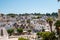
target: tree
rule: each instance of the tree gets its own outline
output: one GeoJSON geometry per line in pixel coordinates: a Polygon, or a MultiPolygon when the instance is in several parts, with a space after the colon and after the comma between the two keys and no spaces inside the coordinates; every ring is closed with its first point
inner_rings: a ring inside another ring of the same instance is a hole
{"type": "Polygon", "coordinates": [[[59,34],[60,28],[59,30],[60,24],[60,20],[57,20],[55,24],[54,25],[56,26],[57,34],[59,34]]]}
{"type": "Polygon", "coordinates": [[[28,31],[30,35],[31,30],[28,30],[28,31]]]}
{"type": "Polygon", "coordinates": [[[17,28],[17,31],[20,35],[23,31],[23,29],[19,28],[17,28]]]}
{"type": "Polygon", "coordinates": [[[7,16],[14,17],[18,15],[16,14],[11,13],[7,14],[7,16]]]}
{"type": "Polygon", "coordinates": [[[40,37],[40,32],[37,32],[37,35],[39,39],[40,37]]]}
{"type": "Polygon", "coordinates": [[[55,38],[55,33],[53,32],[40,32],[40,36],[44,39],[42,40],[55,40],[56,36],[55,38]]]}
{"type": "Polygon", "coordinates": [[[9,35],[10,37],[14,31],[14,29],[8,29],[7,31],[9,35]]]}
{"type": "Polygon", "coordinates": [[[60,0],[57,1],[59,2],[60,0]]]}
{"type": "Polygon", "coordinates": [[[18,38],[18,40],[30,40],[28,39],[22,38],[18,38]]]}
{"type": "Polygon", "coordinates": [[[29,16],[29,14],[27,13],[23,14],[26,16],[29,16]]]}
{"type": "Polygon", "coordinates": [[[42,15],[39,13],[34,13],[34,15],[42,15]]]}
{"type": "Polygon", "coordinates": [[[49,23],[51,31],[52,33],[52,29],[53,19],[51,18],[47,18],[47,22],[49,23]]]}
{"type": "Polygon", "coordinates": [[[51,14],[50,13],[46,13],[46,16],[51,16],[51,14]]]}
{"type": "Polygon", "coordinates": [[[51,16],[58,17],[58,13],[53,12],[51,15],[51,16]]]}
{"type": "Polygon", "coordinates": [[[4,15],[2,12],[1,14],[2,18],[4,15]]]}

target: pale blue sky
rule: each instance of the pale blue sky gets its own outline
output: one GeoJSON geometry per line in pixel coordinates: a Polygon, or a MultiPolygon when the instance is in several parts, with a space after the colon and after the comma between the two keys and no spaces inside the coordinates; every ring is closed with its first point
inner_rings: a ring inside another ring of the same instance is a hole
{"type": "Polygon", "coordinates": [[[60,3],[56,0],[0,0],[0,13],[6,13],[4,14],[9,13],[40,13],[38,12],[42,13],[46,13],[49,12],[47,13],[57,12],[60,7],[60,3]]]}

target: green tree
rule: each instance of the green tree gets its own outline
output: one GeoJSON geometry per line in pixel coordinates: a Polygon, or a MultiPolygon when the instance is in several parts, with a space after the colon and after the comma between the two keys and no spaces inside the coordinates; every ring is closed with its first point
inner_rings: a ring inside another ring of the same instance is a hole
{"type": "Polygon", "coordinates": [[[42,40],[55,40],[56,36],[55,38],[55,33],[53,32],[40,32],[40,36],[44,39],[42,40]]]}
{"type": "Polygon", "coordinates": [[[41,33],[39,32],[38,31],[36,35],[39,37],[37,38],[40,38],[41,33]]]}
{"type": "Polygon", "coordinates": [[[50,13],[46,13],[46,16],[51,16],[51,14],[50,13]]]}
{"type": "Polygon", "coordinates": [[[18,35],[19,33],[20,35],[23,31],[23,29],[19,28],[17,28],[18,35]]]}
{"type": "Polygon", "coordinates": [[[47,22],[49,23],[49,25],[52,33],[52,29],[53,19],[51,18],[47,18],[47,22]]]}
{"type": "Polygon", "coordinates": [[[13,13],[8,13],[10,14],[7,14],[7,16],[14,17],[18,15],[13,13]]]}
{"type": "Polygon", "coordinates": [[[30,40],[28,39],[22,38],[18,38],[18,40],[30,40]]]}
{"type": "Polygon", "coordinates": [[[34,13],[34,15],[42,15],[39,13],[34,13]]]}
{"type": "Polygon", "coordinates": [[[56,0],[59,2],[60,0],[56,0]]]}
{"type": "Polygon", "coordinates": [[[10,37],[12,34],[13,32],[14,34],[14,29],[8,29],[7,31],[10,37]]]}
{"type": "Polygon", "coordinates": [[[59,31],[60,33],[60,27],[59,29],[60,25],[60,20],[57,20],[55,24],[54,25],[56,26],[57,34],[60,34],[59,31]]]}
{"type": "Polygon", "coordinates": [[[28,30],[28,31],[30,35],[31,30],[28,30]]]}
{"type": "Polygon", "coordinates": [[[58,17],[58,13],[53,12],[51,15],[51,16],[58,17]]]}

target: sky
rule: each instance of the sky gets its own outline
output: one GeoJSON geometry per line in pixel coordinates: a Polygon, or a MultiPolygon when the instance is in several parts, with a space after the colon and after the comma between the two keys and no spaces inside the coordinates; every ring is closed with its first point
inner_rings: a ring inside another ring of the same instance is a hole
{"type": "Polygon", "coordinates": [[[0,13],[8,14],[9,13],[17,13],[15,14],[24,13],[43,13],[41,14],[48,13],[57,12],[60,7],[60,2],[59,2],[56,0],[0,0],[0,13]]]}

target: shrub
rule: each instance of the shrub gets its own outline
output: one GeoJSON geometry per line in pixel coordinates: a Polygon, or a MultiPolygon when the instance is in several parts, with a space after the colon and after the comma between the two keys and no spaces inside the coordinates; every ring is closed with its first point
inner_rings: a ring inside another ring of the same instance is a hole
{"type": "Polygon", "coordinates": [[[23,29],[19,28],[17,28],[17,31],[20,35],[23,31],[23,29]]]}
{"type": "Polygon", "coordinates": [[[28,32],[31,32],[31,30],[28,30],[28,32]]]}
{"type": "Polygon", "coordinates": [[[10,37],[14,31],[14,29],[8,29],[7,31],[9,35],[10,37]]]}
{"type": "Polygon", "coordinates": [[[40,32],[37,33],[38,38],[40,38],[40,32]]]}
{"type": "Polygon", "coordinates": [[[18,38],[18,40],[27,40],[29,39],[22,38],[18,38]]]}
{"type": "Polygon", "coordinates": [[[31,30],[28,30],[28,31],[30,35],[31,30]]]}
{"type": "Polygon", "coordinates": [[[40,32],[41,37],[43,37],[43,40],[55,40],[55,33],[53,32],[40,32]]]}

